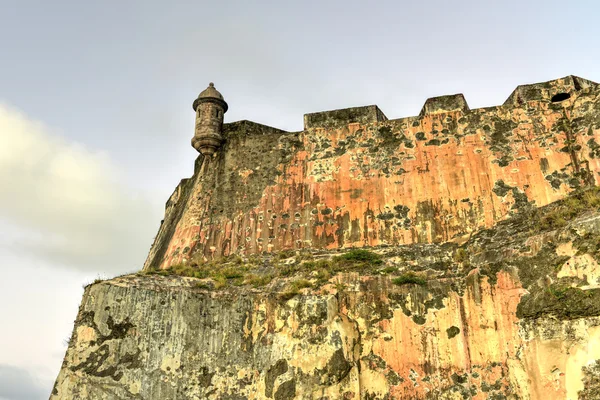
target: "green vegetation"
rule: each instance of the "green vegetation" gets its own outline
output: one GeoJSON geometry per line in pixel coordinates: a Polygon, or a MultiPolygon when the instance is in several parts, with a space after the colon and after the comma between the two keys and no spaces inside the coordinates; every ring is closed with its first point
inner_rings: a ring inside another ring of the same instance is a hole
{"type": "MultiPolygon", "coordinates": [[[[208,262],[203,261],[199,256],[192,259],[189,263],[172,265],[169,269],[148,271],[144,274],[167,276],[173,275],[201,279],[211,278],[214,285],[202,284],[197,284],[198,287],[220,289],[230,285],[236,286],[247,285],[255,287],[262,287],[267,285],[274,279],[278,277],[285,277],[300,276],[314,280],[314,286],[319,287],[327,283],[336,273],[349,271],[374,272],[377,266],[382,265],[383,261],[381,256],[371,251],[363,249],[353,249],[339,256],[315,260],[313,254],[307,251],[298,251],[288,250],[273,254],[251,255],[245,260],[237,254],[208,262]]],[[[299,283],[295,283],[287,293],[291,295],[294,288],[298,289],[299,283]]],[[[393,266],[388,272],[392,272],[397,269],[393,266]]]]}
{"type": "Polygon", "coordinates": [[[290,286],[292,289],[293,290],[299,290],[304,288],[308,288],[312,286],[312,285],[309,280],[303,279],[298,279],[300,280],[296,280],[291,283],[290,286]]]}
{"type": "Polygon", "coordinates": [[[227,281],[225,277],[221,275],[216,275],[218,276],[213,277],[215,290],[216,289],[220,289],[226,286],[228,282],[227,281]]]}
{"type": "Polygon", "coordinates": [[[582,236],[581,236],[574,240],[573,245],[578,251],[577,255],[585,254],[589,254],[593,256],[597,261],[600,261],[600,235],[595,234],[590,232],[588,232],[582,236]]]}
{"type": "Polygon", "coordinates": [[[539,227],[543,230],[554,229],[566,226],[568,221],[587,210],[600,208],[600,187],[595,187],[584,191],[575,193],[563,201],[557,202],[552,209],[548,210],[540,219],[539,227]]]}
{"type": "Polygon", "coordinates": [[[315,276],[316,280],[317,278],[316,286],[321,286],[328,282],[332,275],[330,271],[326,269],[321,269],[323,270],[317,270],[315,276]]]}
{"type": "Polygon", "coordinates": [[[384,268],[380,271],[384,274],[392,274],[396,272],[397,272],[398,268],[394,266],[388,266],[384,268]]]}
{"type": "Polygon", "coordinates": [[[202,289],[206,289],[207,290],[211,289],[211,285],[206,282],[202,281],[195,283],[195,287],[202,289]]]}
{"type": "Polygon", "coordinates": [[[427,280],[421,276],[420,276],[413,272],[410,272],[403,274],[398,277],[393,279],[392,282],[396,285],[416,284],[417,285],[424,286],[427,284],[427,280]]]}
{"type": "Polygon", "coordinates": [[[466,249],[462,247],[458,248],[454,254],[454,258],[453,256],[455,262],[460,263],[468,262],[469,258],[469,255],[466,249]]]}
{"type": "MultiPolygon", "coordinates": [[[[220,289],[230,284],[238,286],[243,284],[247,274],[252,265],[248,263],[245,264],[243,259],[239,255],[234,255],[217,261],[207,262],[198,262],[193,260],[188,264],[177,264],[163,270],[147,271],[146,274],[169,276],[173,275],[201,279],[211,278],[213,281],[213,289],[220,289]]],[[[197,287],[210,290],[211,286],[206,283],[198,283],[197,287]]],[[[256,285],[259,279],[255,278],[249,284],[256,285]]],[[[267,281],[266,278],[262,281],[267,281]]]]}
{"type": "Polygon", "coordinates": [[[341,292],[345,291],[347,288],[348,287],[344,284],[340,283],[336,283],[335,286],[336,291],[341,292]]]}
{"type": "Polygon", "coordinates": [[[448,338],[451,339],[458,335],[460,333],[460,329],[459,328],[455,326],[452,326],[446,330],[448,338]]]}
{"type": "Polygon", "coordinates": [[[294,266],[286,266],[281,269],[282,276],[288,276],[298,272],[317,271],[317,278],[320,282],[328,275],[327,280],[332,276],[340,272],[356,271],[361,272],[374,271],[374,267],[384,264],[381,256],[373,252],[362,249],[353,249],[341,255],[325,259],[307,261],[294,266]]]}
{"type": "Polygon", "coordinates": [[[532,293],[524,296],[517,308],[517,316],[520,318],[528,317],[533,318],[544,316],[552,315],[562,320],[573,319],[589,316],[593,316],[600,315],[600,289],[593,289],[583,290],[579,288],[567,286],[559,283],[551,284],[547,289],[536,293],[532,293]]]}
{"type": "Polygon", "coordinates": [[[299,279],[291,282],[283,293],[280,293],[279,298],[283,300],[288,300],[299,294],[300,290],[306,288],[312,287],[311,282],[305,279],[299,279]]]}
{"type": "MultiPolygon", "coordinates": [[[[451,289],[462,295],[475,280],[487,279],[490,284],[495,285],[500,271],[507,271],[512,275],[517,273],[519,281],[528,292],[520,301],[517,311],[519,318],[535,318],[551,316],[561,319],[570,319],[600,315],[600,289],[581,288],[586,279],[571,277],[558,278],[557,273],[571,257],[556,251],[558,246],[571,241],[579,255],[590,254],[600,262],[600,238],[596,224],[575,222],[570,230],[564,229],[558,234],[541,232],[566,226],[579,216],[581,222],[595,210],[600,211],[600,188],[589,189],[573,192],[569,197],[536,210],[528,209],[491,228],[474,232],[464,244],[450,243],[435,245],[392,246],[379,250],[383,255],[363,248],[344,251],[312,250],[299,250],[257,254],[243,257],[237,255],[207,262],[198,257],[185,264],[174,265],[168,269],[144,273],[190,277],[189,284],[203,290],[215,290],[242,285],[249,288],[263,288],[283,300],[289,300],[307,288],[319,290],[319,294],[348,291],[347,287],[336,278],[337,274],[351,272],[361,275],[389,275],[369,280],[362,280],[359,290],[370,290],[381,282],[389,280],[402,289],[392,290],[390,296],[417,324],[424,324],[427,310],[444,308],[443,299],[451,289]],[[405,307],[409,294],[412,300],[424,306],[424,311],[412,312],[405,307]],[[535,235],[543,238],[540,246],[533,246],[527,239],[535,235]],[[469,274],[476,267],[477,273],[469,274]]],[[[449,339],[461,334],[459,328],[446,326],[449,339]]],[[[352,276],[353,290],[357,287],[352,276]]],[[[382,311],[382,318],[388,314],[382,311]]]]}
{"type": "Polygon", "coordinates": [[[254,287],[261,287],[265,286],[270,283],[273,279],[273,275],[272,274],[262,275],[252,274],[248,274],[245,278],[245,279],[244,283],[250,285],[254,287]]]}
{"type": "Polygon", "coordinates": [[[571,288],[567,286],[563,286],[555,284],[553,284],[547,289],[550,294],[559,299],[563,299],[563,298],[567,297],[569,289],[571,289],[571,288]]]}
{"type": "Polygon", "coordinates": [[[235,279],[244,277],[244,271],[243,271],[239,268],[230,268],[232,267],[222,270],[222,272],[223,276],[227,279],[235,279]]]}
{"type": "Polygon", "coordinates": [[[378,265],[382,263],[381,256],[368,250],[362,249],[354,249],[345,253],[341,256],[339,258],[345,261],[356,263],[369,263],[373,265],[378,265]]]}
{"type": "Polygon", "coordinates": [[[296,252],[293,250],[286,250],[282,251],[277,254],[277,258],[281,260],[283,259],[287,259],[295,256],[296,252]]]}

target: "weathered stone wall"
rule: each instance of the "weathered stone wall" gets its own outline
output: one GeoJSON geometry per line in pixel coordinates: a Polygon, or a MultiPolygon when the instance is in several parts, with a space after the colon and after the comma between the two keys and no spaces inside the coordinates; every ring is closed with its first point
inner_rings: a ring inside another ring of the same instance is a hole
{"type": "Polygon", "coordinates": [[[214,156],[198,157],[193,177],[182,180],[167,202],[165,216],[142,272],[87,286],[64,361],[51,396],[51,400],[174,399],[242,400],[541,399],[598,399],[600,385],[600,189],[588,187],[600,183],[600,88],[588,81],[571,77],[517,88],[503,106],[470,110],[461,94],[428,99],[420,116],[389,121],[375,105],[306,115],[304,131],[290,133],[244,120],[223,126],[224,145],[214,156]],[[370,247],[370,251],[346,250],[350,247],[370,247]],[[222,258],[234,252],[245,256],[222,258]]]}
{"type": "Polygon", "coordinates": [[[266,287],[232,286],[218,290],[200,279],[140,274],[121,277],[87,286],[62,369],[50,399],[213,399],[333,400],[338,399],[382,400],[387,399],[594,399],[599,390],[597,378],[600,364],[600,211],[585,211],[560,229],[539,231],[526,213],[490,230],[479,232],[460,248],[456,244],[404,246],[380,250],[385,262],[367,273],[342,273],[291,298],[280,296],[288,278],[275,280],[266,287]],[[389,275],[381,275],[391,267],[419,272],[428,278],[426,284],[393,284],[389,275]],[[457,257],[458,249],[469,255],[457,257]]]}
{"type": "Polygon", "coordinates": [[[190,196],[182,198],[167,214],[177,215],[173,227],[156,241],[144,268],[177,264],[197,253],[209,259],[233,253],[246,254],[301,248],[337,248],[435,242],[455,240],[482,227],[488,227],[519,209],[544,205],[561,198],[577,187],[600,182],[600,89],[594,83],[575,77],[568,77],[559,80],[517,88],[503,106],[469,110],[462,96],[448,96],[427,100],[421,116],[388,120],[375,105],[306,115],[304,132],[289,133],[246,121],[224,125],[225,146],[186,182],[193,182],[190,196]],[[558,103],[550,100],[559,93],[568,93],[570,97],[558,103]]]}

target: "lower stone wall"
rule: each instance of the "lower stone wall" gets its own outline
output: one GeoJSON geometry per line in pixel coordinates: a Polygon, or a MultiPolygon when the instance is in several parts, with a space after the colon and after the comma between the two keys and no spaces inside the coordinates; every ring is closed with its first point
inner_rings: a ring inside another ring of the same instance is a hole
{"type": "Polygon", "coordinates": [[[461,245],[451,243],[385,247],[348,251],[285,252],[248,258],[232,257],[221,261],[128,275],[87,286],[67,352],[50,399],[248,399],[380,400],[401,399],[598,399],[600,360],[600,201],[598,189],[590,189],[544,208],[524,213],[477,233],[461,245]]]}
{"type": "Polygon", "coordinates": [[[517,305],[525,292],[511,273],[500,272],[496,284],[490,284],[487,277],[471,274],[462,296],[441,282],[426,290],[416,286],[397,287],[387,278],[364,278],[352,274],[338,277],[338,291],[331,285],[329,294],[309,293],[284,301],[274,294],[244,291],[232,292],[208,292],[194,287],[192,279],[129,276],[93,285],[87,288],[70,345],[51,399],[425,399],[493,399],[511,398],[534,399],[575,399],[580,391],[590,390],[600,353],[600,319],[595,317],[561,321],[551,318],[519,320],[516,315],[517,305]]]}

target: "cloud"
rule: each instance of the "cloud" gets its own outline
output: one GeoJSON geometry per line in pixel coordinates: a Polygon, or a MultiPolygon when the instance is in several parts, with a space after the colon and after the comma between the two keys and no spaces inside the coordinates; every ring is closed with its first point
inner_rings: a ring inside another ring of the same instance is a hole
{"type": "Polygon", "coordinates": [[[50,393],[46,389],[42,387],[42,384],[31,376],[26,370],[6,364],[0,364],[0,399],[13,400],[28,400],[47,399],[50,393]]]}
{"type": "Polygon", "coordinates": [[[75,142],[70,142],[54,133],[49,128],[18,111],[0,104],[0,232],[0,247],[5,251],[11,251],[21,255],[36,257],[52,263],[84,270],[112,273],[140,268],[159,221],[147,195],[129,189],[119,174],[119,170],[105,153],[90,150],[75,142]]]}

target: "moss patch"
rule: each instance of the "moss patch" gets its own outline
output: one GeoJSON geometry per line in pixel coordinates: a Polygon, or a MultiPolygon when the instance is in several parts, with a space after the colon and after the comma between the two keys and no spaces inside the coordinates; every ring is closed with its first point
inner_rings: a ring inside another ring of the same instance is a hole
{"type": "Polygon", "coordinates": [[[460,329],[459,328],[455,326],[452,326],[446,330],[447,335],[449,339],[451,339],[458,335],[460,333],[460,329]]]}
{"type": "Polygon", "coordinates": [[[558,285],[552,285],[546,290],[540,291],[536,293],[525,295],[517,307],[517,316],[520,318],[536,318],[551,315],[563,320],[575,319],[583,317],[595,316],[600,315],[600,289],[583,290],[575,287],[565,287],[558,285]]]}
{"type": "Polygon", "coordinates": [[[399,285],[415,284],[420,286],[424,286],[427,284],[427,280],[421,276],[416,274],[412,272],[408,272],[398,277],[393,279],[392,281],[395,285],[399,285]]]}

